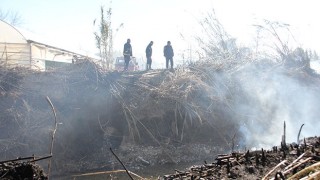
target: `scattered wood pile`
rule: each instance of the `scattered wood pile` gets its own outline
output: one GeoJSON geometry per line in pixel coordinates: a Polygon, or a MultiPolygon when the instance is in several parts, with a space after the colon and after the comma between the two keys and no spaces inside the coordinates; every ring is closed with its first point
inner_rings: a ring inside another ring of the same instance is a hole
{"type": "Polygon", "coordinates": [[[206,163],[202,165],[196,165],[191,167],[186,171],[182,171],[176,170],[175,174],[165,175],[161,179],[167,180],[188,179],[233,179],[261,179],[265,180],[270,179],[320,179],[320,137],[311,137],[303,140],[305,141],[301,144],[292,143],[286,146],[273,147],[272,150],[264,150],[264,149],[252,151],[249,150],[242,153],[236,152],[229,154],[222,154],[218,155],[213,163],[206,163]]]}

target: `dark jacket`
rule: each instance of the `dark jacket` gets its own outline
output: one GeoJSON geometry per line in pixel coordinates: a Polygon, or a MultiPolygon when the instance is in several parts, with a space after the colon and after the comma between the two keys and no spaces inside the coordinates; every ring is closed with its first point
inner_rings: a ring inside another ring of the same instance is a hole
{"type": "Polygon", "coordinates": [[[123,55],[126,56],[132,56],[132,49],[131,44],[127,42],[127,43],[124,44],[123,55]]]}
{"type": "Polygon", "coordinates": [[[168,45],[164,46],[164,56],[167,58],[172,58],[174,55],[173,49],[171,45],[168,45]]]}
{"type": "Polygon", "coordinates": [[[151,57],[152,55],[152,46],[151,48],[152,44],[149,44],[146,49],[146,57],[151,57]]]}

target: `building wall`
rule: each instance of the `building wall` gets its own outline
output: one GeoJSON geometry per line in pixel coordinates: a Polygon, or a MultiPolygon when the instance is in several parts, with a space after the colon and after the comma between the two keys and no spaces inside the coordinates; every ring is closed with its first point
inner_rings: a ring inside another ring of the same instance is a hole
{"type": "Polygon", "coordinates": [[[32,43],[0,43],[0,65],[7,68],[11,68],[21,66],[35,70],[45,71],[46,70],[51,69],[73,63],[74,57],[72,56],[77,55],[60,49],[50,48],[44,45],[32,43]]]}
{"type": "Polygon", "coordinates": [[[31,42],[30,44],[31,48],[32,58],[33,69],[44,70],[46,70],[51,69],[56,67],[60,67],[64,65],[73,63],[73,61],[75,53],[71,53],[67,51],[57,48],[52,47],[42,44],[31,42]]]}
{"type": "Polygon", "coordinates": [[[64,66],[73,63],[77,59],[88,59],[88,57],[67,50],[41,43],[31,40],[27,40],[16,28],[1,20],[0,21],[0,66],[4,66],[10,68],[18,66],[22,66],[36,70],[44,71],[47,70],[64,66]]]}
{"type": "Polygon", "coordinates": [[[22,66],[30,68],[31,67],[30,56],[30,46],[26,43],[0,43],[0,65],[5,67],[10,68],[18,66],[22,66]]]}
{"type": "Polygon", "coordinates": [[[1,20],[0,21],[0,64],[1,66],[10,67],[14,67],[18,65],[30,67],[30,49],[27,42],[25,38],[19,31],[9,24],[1,20]]]}

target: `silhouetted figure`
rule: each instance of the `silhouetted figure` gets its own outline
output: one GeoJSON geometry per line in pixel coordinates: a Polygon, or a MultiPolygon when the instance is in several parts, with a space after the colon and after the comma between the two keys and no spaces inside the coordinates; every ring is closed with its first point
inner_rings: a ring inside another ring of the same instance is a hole
{"type": "Polygon", "coordinates": [[[172,42],[168,41],[166,46],[164,46],[164,55],[166,59],[166,68],[168,69],[169,62],[170,60],[171,69],[173,69],[173,58],[174,54],[173,49],[171,45],[171,43],[172,42]]]}
{"type": "Polygon", "coordinates": [[[151,67],[152,61],[152,57],[151,59],[152,55],[152,49],[153,41],[151,41],[146,48],[146,52],[147,64],[147,70],[151,70],[152,69],[151,67]]]}
{"type": "Polygon", "coordinates": [[[124,45],[123,53],[125,64],[124,71],[127,71],[128,69],[130,58],[132,55],[132,47],[130,43],[131,43],[131,40],[129,39],[127,39],[127,41],[124,45]]]}

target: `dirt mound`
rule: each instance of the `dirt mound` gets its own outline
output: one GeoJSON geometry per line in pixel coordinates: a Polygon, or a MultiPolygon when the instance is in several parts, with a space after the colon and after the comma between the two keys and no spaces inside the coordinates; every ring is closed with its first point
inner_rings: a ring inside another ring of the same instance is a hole
{"type": "Polygon", "coordinates": [[[2,160],[28,156],[32,154],[48,154],[55,124],[52,108],[45,98],[49,97],[56,112],[57,126],[53,149],[53,174],[76,173],[103,169],[107,170],[114,169],[117,162],[109,151],[110,147],[133,168],[143,168],[145,161],[153,165],[158,164],[175,163],[197,161],[199,151],[206,151],[200,159],[205,159],[213,156],[222,151],[229,151],[256,146],[258,142],[269,145],[275,141],[279,136],[278,128],[284,117],[288,119],[289,132],[296,133],[292,128],[302,123],[308,122],[306,133],[316,132],[317,122],[315,117],[319,116],[319,111],[314,110],[320,100],[318,95],[320,80],[317,75],[303,70],[284,69],[271,63],[247,63],[231,61],[227,62],[198,62],[187,67],[178,68],[173,71],[165,70],[158,70],[135,72],[116,72],[104,71],[91,62],[83,62],[47,72],[34,72],[24,69],[0,69],[0,107],[3,113],[0,114],[0,156],[2,160]],[[197,143],[197,147],[182,155],[183,149],[197,143]],[[145,152],[148,146],[156,155],[145,152]],[[301,104],[305,105],[302,109],[301,104]]]}

